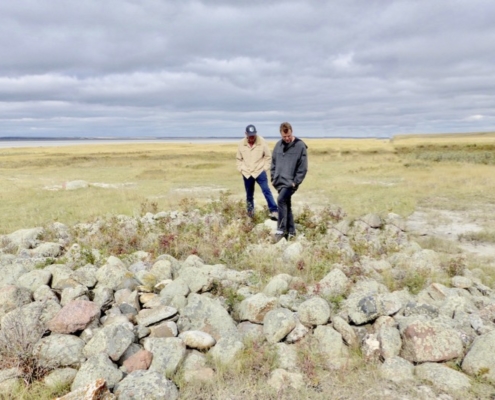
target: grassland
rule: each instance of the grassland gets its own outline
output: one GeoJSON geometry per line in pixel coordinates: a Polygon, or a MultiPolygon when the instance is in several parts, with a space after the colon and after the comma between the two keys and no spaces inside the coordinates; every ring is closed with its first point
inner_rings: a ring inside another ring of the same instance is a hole
{"type": "MultiPolygon", "coordinates": [[[[70,224],[86,221],[100,215],[115,214],[138,215],[148,211],[173,209],[185,198],[193,198],[201,202],[218,197],[219,191],[227,191],[237,198],[245,196],[242,181],[235,167],[236,143],[216,144],[180,144],[176,143],[148,144],[128,144],[2,149],[0,155],[0,233],[8,233],[17,229],[42,225],[55,221],[70,224]],[[84,180],[91,184],[88,188],[76,190],[63,190],[63,184],[76,180],[84,180]]],[[[419,205],[457,209],[484,204],[495,204],[495,184],[494,163],[495,135],[450,135],[435,137],[407,136],[386,140],[364,139],[307,139],[309,158],[309,174],[294,199],[296,208],[306,206],[315,207],[333,204],[341,206],[351,217],[370,212],[382,214],[394,212],[407,217],[419,205]]],[[[263,206],[264,202],[258,189],[256,197],[258,207],[263,206]]]]}
{"type": "MultiPolygon", "coordinates": [[[[91,220],[98,216],[121,214],[134,215],[194,206],[222,196],[223,200],[217,207],[228,205],[226,198],[235,200],[244,199],[243,182],[235,168],[236,144],[163,144],[105,145],[39,148],[0,149],[0,233],[9,233],[17,229],[43,225],[58,221],[69,225],[91,220]],[[64,190],[64,183],[81,180],[91,183],[89,187],[75,190],[64,190]]],[[[495,146],[495,135],[479,135],[452,135],[425,137],[405,136],[387,140],[362,139],[358,140],[307,140],[310,163],[308,177],[294,198],[296,209],[302,217],[309,207],[313,210],[330,205],[340,206],[352,217],[374,212],[382,215],[392,212],[407,216],[419,208],[461,211],[495,209],[493,150],[495,146]]],[[[235,232],[215,231],[216,225],[210,225],[211,235],[202,235],[198,226],[183,224],[161,238],[159,251],[179,257],[198,252],[209,264],[223,263],[233,268],[240,267],[257,271],[262,281],[283,271],[310,283],[321,279],[328,271],[332,254],[316,244],[311,252],[289,271],[269,257],[242,254],[253,236],[252,227],[243,231],[242,221],[235,232]],[[231,234],[241,241],[227,247],[231,234]]],[[[307,398],[328,398],[328,392],[337,398],[386,398],[375,364],[365,364],[350,370],[320,374],[322,363],[315,349],[303,348],[298,355],[303,372],[314,385],[307,388],[307,398]]],[[[268,397],[261,384],[274,366],[273,355],[267,350],[253,345],[240,358],[244,369],[223,371],[218,367],[218,377],[208,385],[183,385],[180,398],[227,398],[230,388],[239,387],[254,398],[289,398],[291,394],[281,392],[268,397]]],[[[493,267],[488,265],[476,265],[464,260],[450,242],[430,236],[421,246],[439,249],[446,254],[444,266],[450,276],[457,275],[465,266],[482,268],[490,282],[483,281],[493,288],[493,267]]],[[[141,248],[139,238],[122,236],[118,224],[111,225],[96,247],[112,254],[129,254],[141,248]]],[[[391,291],[406,287],[414,294],[426,284],[426,276],[411,273],[399,281],[385,282],[391,291]]],[[[484,231],[462,234],[463,241],[494,242],[495,228],[488,226],[484,231]]],[[[19,392],[14,398],[53,398],[53,394],[37,383],[24,393],[19,392]]],[[[393,389],[388,398],[408,397],[413,391],[412,382],[393,389]]],[[[226,288],[217,287],[229,304],[240,300],[226,288]]],[[[242,204],[225,214],[227,219],[238,214],[242,204]]],[[[257,188],[257,206],[261,209],[265,202],[257,188]]],[[[431,217],[440,222],[441,215],[433,211],[431,217]]],[[[336,307],[342,299],[336,298],[331,300],[336,307]]],[[[491,214],[485,213],[482,218],[492,220],[491,214]]],[[[472,398],[487,398],[484,392],[472,398]]],[[[89,249],[94,243],[80,243],[89,249]]],[[[358,361],[362,361],[361,355],[355,354],[358,361]]]]}

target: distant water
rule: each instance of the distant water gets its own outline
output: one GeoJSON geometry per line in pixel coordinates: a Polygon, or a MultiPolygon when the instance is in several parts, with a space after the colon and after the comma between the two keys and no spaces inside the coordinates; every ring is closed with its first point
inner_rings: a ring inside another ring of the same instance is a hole
{"type": "MultiPolygon", "coordinates": [[[[181,137],[159,138],[132,138],[120,139],[98,138],[53,138],[49,137],[45,138],[2,137],[0,137],[0,149],[5,148],[47,147],[54,147],[80,145],[109,144],[126,144],[149,143],[188,143],[192,144],[219,143],[235,143],[243,138],[241,137],[209,137],[205,138],[195,137],[181,137]]],[[[302,137],[302,139],[370,139],[388,139],[390,138],[351,137],[339,137],[302,137]]],[[[281,137],[263,136],[267,141],[277,141],[281,137]]]]}
{"type": "Polygon", "coordinates": [[[108,144],[127,144],[150,143],[195,143],[199,144],[204,143],[230,143],[237,142],[241,138],[172,138],[168,139],[66,139],[62,140],[52,139],[41,139],[37,140],[21,139],[22,140],[14,139],[4,140],[0,139],[0,149],[5,148],[47,147],[55,147],[81,145],[108,144]]]}

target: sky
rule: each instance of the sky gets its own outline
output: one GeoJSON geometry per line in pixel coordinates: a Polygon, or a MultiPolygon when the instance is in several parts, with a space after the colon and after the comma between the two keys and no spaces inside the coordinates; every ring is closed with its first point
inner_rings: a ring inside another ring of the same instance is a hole
{"type": "Polygon", "coordinates": [[[277,137],[280,122],[289,121],[297,137],[390,137],[398,134],[476,132],[495,131],[495,0],[130,0],[2,0],[0,4],[0,136],[41,137],[243,137],[247,124],[254,124],[261,136],[277,137]]]}

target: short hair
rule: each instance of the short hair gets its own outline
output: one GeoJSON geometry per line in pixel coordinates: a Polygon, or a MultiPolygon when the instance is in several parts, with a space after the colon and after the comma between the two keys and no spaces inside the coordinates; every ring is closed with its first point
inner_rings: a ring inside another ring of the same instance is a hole
{"type": "Polygon", "coordinates": [[[288,133],[289,129],[292,133],[293,130],[291,124],[287,122],[283,122],[280,126],[280,133],[288,133]]]}

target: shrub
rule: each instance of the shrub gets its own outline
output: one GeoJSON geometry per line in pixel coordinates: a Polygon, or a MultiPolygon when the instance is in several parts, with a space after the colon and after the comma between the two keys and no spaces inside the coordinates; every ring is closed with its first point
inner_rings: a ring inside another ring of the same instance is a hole
{"type": "Polygon", "coordinates": [[[0,369],[17,368],[20,373],[20,377],[27,386],[36,381],[41,379],[49,370],[39,364],[38,360],[33,354],[33,349],[35,345],[41,338],[45,332],[44,323],[40,320],[42,307],[39,307],[37,315],[28,323],[26,318],[17,318],[19,317],[8,313],[2,320],[2,328],[0,331],[0,369]]]}

